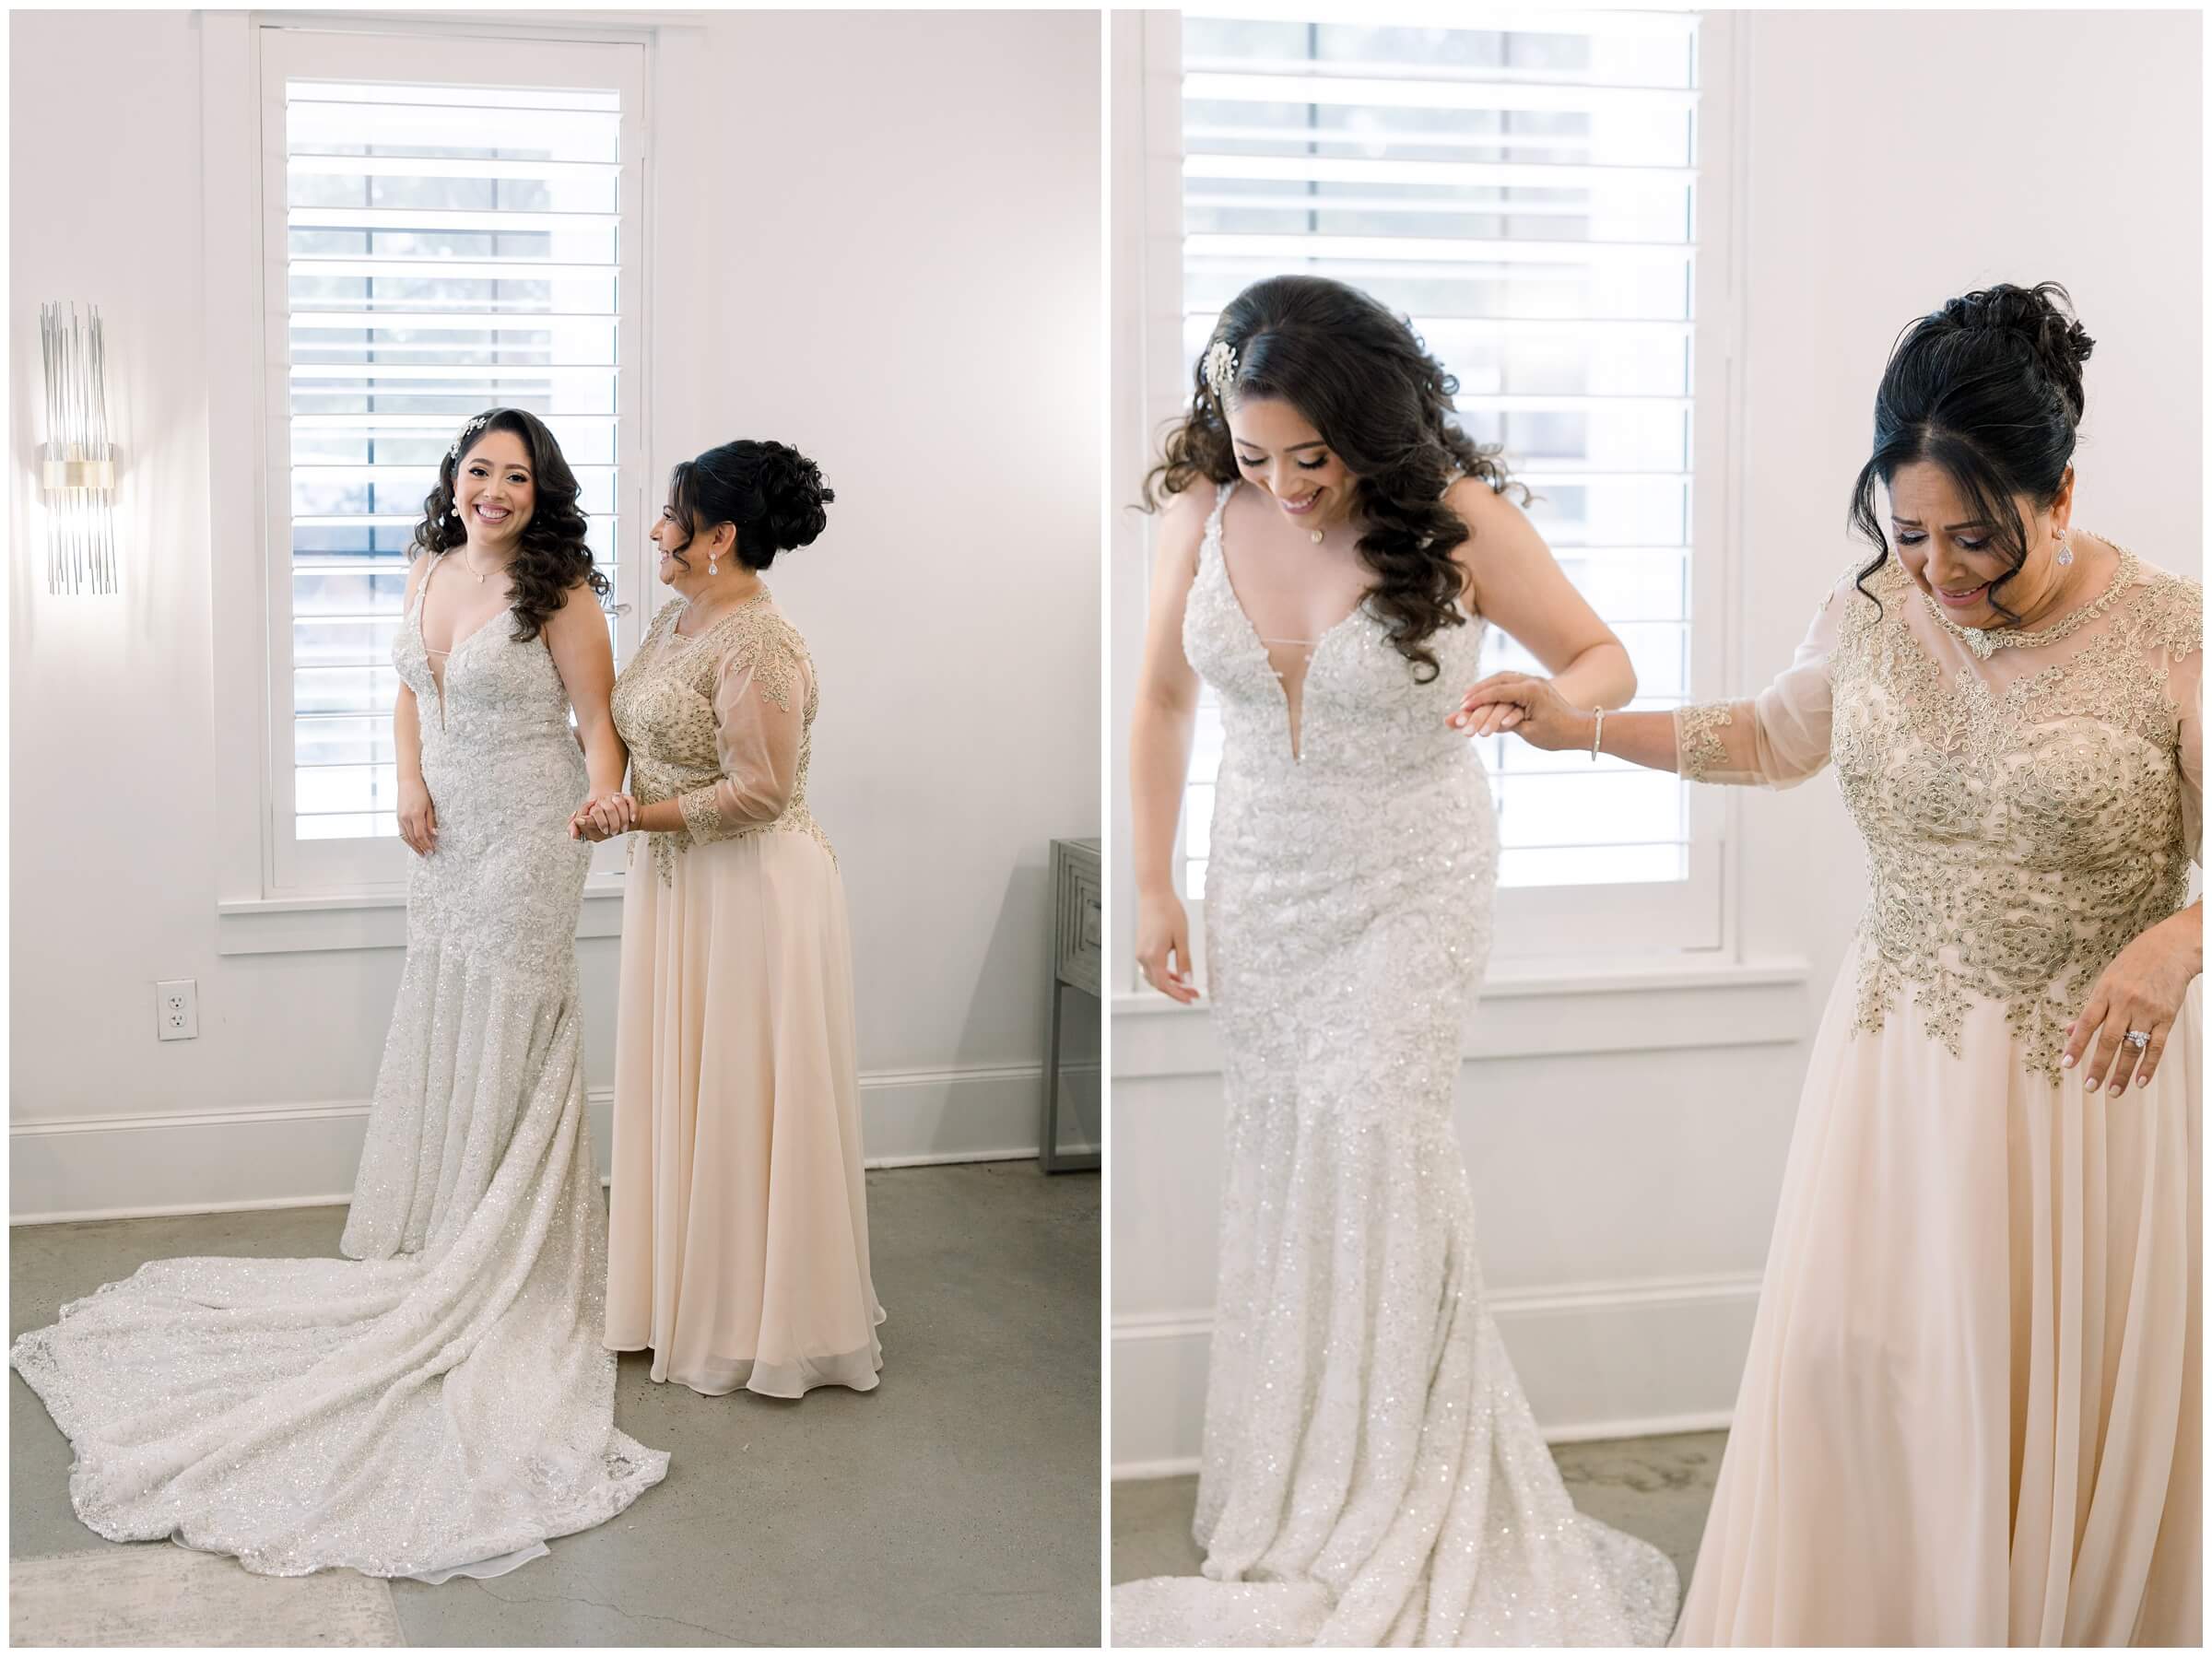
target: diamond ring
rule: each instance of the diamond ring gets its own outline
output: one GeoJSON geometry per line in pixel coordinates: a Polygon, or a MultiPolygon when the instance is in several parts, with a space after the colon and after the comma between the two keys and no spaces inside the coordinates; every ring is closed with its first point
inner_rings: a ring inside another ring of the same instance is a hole
{"type": "Polygon", "coordinates": [[[2151,1038],[2147,1031],[2131,1029],[2126,1032],[2124,1038],[2125,1044],[2139,1051],[2147,1048],[2151,1038]]]}

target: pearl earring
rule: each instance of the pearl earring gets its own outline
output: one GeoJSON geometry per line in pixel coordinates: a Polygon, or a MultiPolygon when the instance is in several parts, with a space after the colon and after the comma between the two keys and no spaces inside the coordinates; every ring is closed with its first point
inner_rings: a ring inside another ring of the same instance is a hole
{"type": "Polygon", "coordinates": [[[2064,528],[2059,528],[2053,531],[2057,545],[2055,562],[2062,567],[2070,566],[2074,559],[2074,554],[2067,542],[2067,531],[2064,528]]]}

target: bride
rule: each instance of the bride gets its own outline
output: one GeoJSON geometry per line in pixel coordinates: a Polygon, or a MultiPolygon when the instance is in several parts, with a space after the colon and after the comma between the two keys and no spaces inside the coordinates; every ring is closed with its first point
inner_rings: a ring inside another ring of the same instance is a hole
{"type": "Polygon", "coordinates": [[[394,658],[403,682],[394,716],[402,838],[418,856],[409,882],[407,952],[342,1247],[353,1261],[183,1259],[152,1262],[16,1341],[11,1358],[75,1447],[71,1499],[84,1523],[112,1540],[172,1539],[277,1576],[342,1566],[382,1577],[492,1576],[546,1552],[545,1540],[603,1522],[663,1477],[667,1459],[613,1428],[614,1357],[600,1346],[606,1228],[588,1138],[573,936],[591,852],[567,832],[578,799],[617,790],[624,760],[607,710],[613,666],[574,477],[545,424],[523,410],[494,409],[471,420],[443,459],[420,528],[394,658]]]}
{"type": "Polygon", "coordinates": [[[1185,913],[1170,883],[1171,852],[1201,676],[1220,695],[1226,734],[1206,882],[1213,1017],[1226,1057],[1228,1171],[1195,1535],[1207,1551],[1204,1579],[1150,1579],[1113,1590],[1114,1644],[1659,1644],[1676,1611],[1677,1577],[1658,1550],[1576,1514],[1524,1397],[1482,1297],[1473,1204],[1451,1117],[1462,1029],[1488,957],[1498,852],[1494,811],[1481,763],[1446,720],[1475,676],[1487,620],[1527,645],[1573,700],[1618,707],[1635,688],[1626,651],[1573,589],[1505,489],[1504,471],[1449,419],[1453,382],[1404,323],[1366,295],[1317,276],[1279,276],[1251,287],[1223,311],[1195,377],[1194,404],[1152,476],[1168,495],[1131,744],[1138,958],[1148,981],[1179,1002],[1194,1001],[1185,913]]]}

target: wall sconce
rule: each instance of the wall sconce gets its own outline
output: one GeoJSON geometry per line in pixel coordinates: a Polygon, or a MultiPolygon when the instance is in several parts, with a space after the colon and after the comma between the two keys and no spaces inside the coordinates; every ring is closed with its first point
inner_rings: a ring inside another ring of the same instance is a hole
{"type": "Polygon", "coordinates": [[[72,303],[65,322],[60,302],[40,308],[46,401],[45,441],[42,447],[41,488],[45,501],[49,589],[51,593],[111,594],[118,592],[114,534],[115,451],[110,441],[104,389],[104,343],[98,308],[87,305],[88,318],[81,323],[72,303]]]}

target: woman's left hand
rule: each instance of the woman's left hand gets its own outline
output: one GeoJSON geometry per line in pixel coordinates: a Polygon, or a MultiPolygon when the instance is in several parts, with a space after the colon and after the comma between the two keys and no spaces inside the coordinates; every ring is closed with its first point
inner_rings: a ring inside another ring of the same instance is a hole
{"type": "Polygon", "coordinates": [[[637,807],[633,797],[618,792],[587,801],[571,818],[571,836],[596,842],[611,839],[634,828],[637,820],[637,807]]]}
{"type": "Polygon", "coordinates": [[[2197,975],[2199,950],[2175,919],[2147,929],[2130,943],[2104,971],[2091,991],[2080,1017],[2071,1028],[2062,1064],[2072,1068],[2095,1039],[2097,1047],[2082,1069],[2087,1090],[2095,1091],[2103,1081],[2114,1094],[2125,1089],[2131,1071],[2138,1087],[2148,1086],[2192,980],[2197,975]],[[2147,1032],[2148,1043],[2139,1049],[2124,1041],[2127,1032],[2147,1032]]]}
{"type": "Polygon", "coordinates": [[[1470,688],[1447,723],[1470,737],[1479,737],[1503,731],[1514,731],[1533,746],[1548,751],[1588,747],[1593,738],[1593,715],[1570,704],[1550,679],[1503,671],[1487,677],[1470,688]]]}

